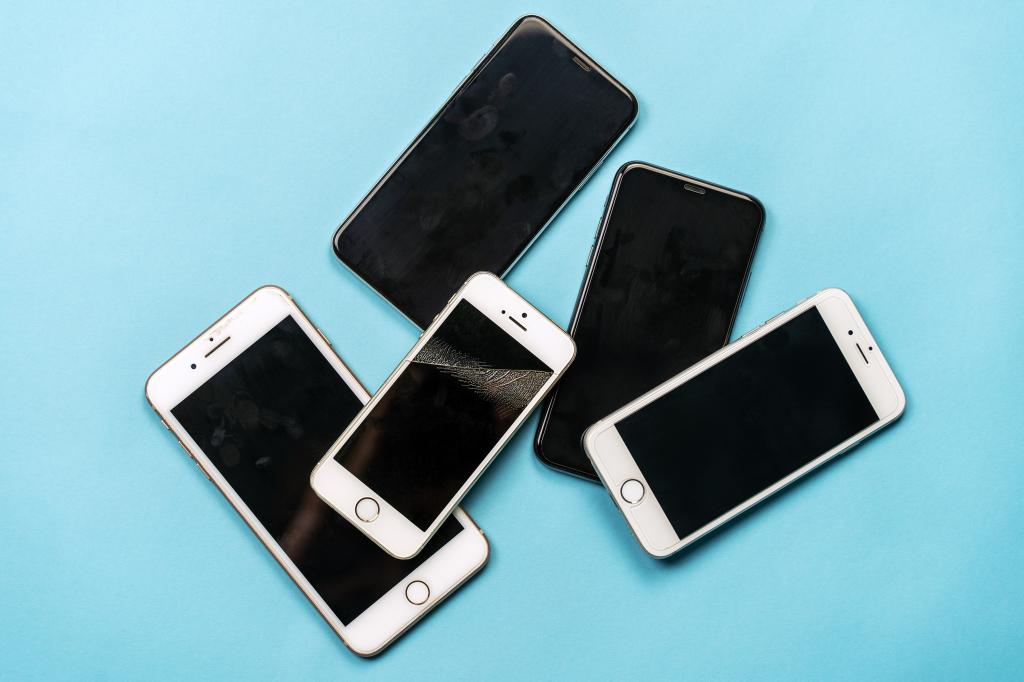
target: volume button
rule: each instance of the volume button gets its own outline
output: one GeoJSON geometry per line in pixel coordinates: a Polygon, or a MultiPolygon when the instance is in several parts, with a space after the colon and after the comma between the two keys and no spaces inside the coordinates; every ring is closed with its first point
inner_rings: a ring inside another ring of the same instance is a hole
{"type": "Polygon", "coordinates": [[[322,331],[319,327],[314,327],[316,331],[325,343],[329,346],[333,348],[333,344],[331,342],[322,331]]]}
{"type": "Polygon", "coordinates": [[[199,469],[204,476],[208,481],[212,481],[210,477],[192,454],[180,439],[177,442],[182,449],[199,469]]]}

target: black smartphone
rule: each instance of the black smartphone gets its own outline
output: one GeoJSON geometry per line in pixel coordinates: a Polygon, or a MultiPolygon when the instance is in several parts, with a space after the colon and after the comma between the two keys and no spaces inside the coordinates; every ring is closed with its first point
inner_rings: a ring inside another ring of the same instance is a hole
{"type": "Polygon", "coordinates": [[[429,123],[337,230],[332,244],[339,259],[414,323],[423,329],[474,272],[505,273],[629,128],[637,114],[637,102],[631,93],[543,18],[528,15],[515,23],[473,70],[429,123]]]}
{"type": "Polygon", "coordinates": [[[763,207],[755,197],[648,164],[633,161],[620,168],[613,182],[569,328],[578,348],[576,359],[544,405],[535,440],[535,450],[542,461],[562,471],[597,480],[580,440],[589,425],[727,344],[765,217],[763,207]]]}

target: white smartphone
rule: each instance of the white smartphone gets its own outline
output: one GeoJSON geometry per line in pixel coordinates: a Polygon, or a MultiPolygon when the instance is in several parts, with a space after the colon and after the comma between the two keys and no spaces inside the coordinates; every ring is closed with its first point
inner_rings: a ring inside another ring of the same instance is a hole
{"type": "Polygon", "coordinates": [[[491,273],[480,273],[471,277],[446,305],[395,370],[314,470],[310,482],[318,495],[392,556],[404,559],[417,555],[442,525],[450,513],[558,379],[575,355],[575,346],[568,335],[491,273]]]}
{"type": "Polygon", "coordinates": [[[416,561],[399,561],[383,552],[325,504],[309,489],[309,472],[371,396],[284,290],[268,286],[258,289],[154,372],[146,383],[146,398],[182,447],[240,515],[349,649],[362,656],[374,656],[478,571],[489,558],[489,545],[481,531],[463,511],[456,510],[416,561]]]}
{"type": "Polygon", "coordinates": [[[906,407],[904,392],[848,294],[829,288],[803,301],[591,426],[584,435],[584,450],[643,548],[656,558],[671,555],[897,419],[906,407]]]}

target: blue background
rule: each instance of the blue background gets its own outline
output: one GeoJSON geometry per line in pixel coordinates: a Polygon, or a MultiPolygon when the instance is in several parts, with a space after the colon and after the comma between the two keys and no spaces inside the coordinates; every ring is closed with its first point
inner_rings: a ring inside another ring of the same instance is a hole
{"type": "Polygon", "coordinates": [[[454,3],[252,5],[248,3],[10,3],[0,6],[0,323],[2,466],[0,470],[0,676],[15,678],[398,678],[493,679],[498,677],[901,678],[1021,677],[1024,673],[1022,334],[1024,7],[1019,3],[653,3],[633,7],[617,2],[542,2],[526,7],[454,3]],[[491,44],[517,16],[529,10],[546,15],[637,94],[642,110],[636,127],[511,273],[508,282],[563,325],[569,319],[601,207],[616,168],[629,159],[645,160],[754,193],[767,207],[766,226],[735,335],[822,287],[839,286],[851,292],[907,390],[909,406],[903,421],[674,561],[659,563],[642,553],[602,489],[544,468],[531,453],[535,416],[465,502],[494,544],[490,566],[376,661],[362,661],[346,650],[151,413],[142,396],[148,373],[252,289],[267,282],[289,288],[371,390],[379,385],[418,335],[414,328],[333,260],[329,235],[491,44]]]}

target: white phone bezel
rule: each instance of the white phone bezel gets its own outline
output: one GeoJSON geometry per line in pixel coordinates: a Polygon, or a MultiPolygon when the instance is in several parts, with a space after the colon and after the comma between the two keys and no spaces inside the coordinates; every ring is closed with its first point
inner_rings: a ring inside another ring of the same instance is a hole
{"type": "Polygon", "coordinates": [[[402,559],[414,557],[430,539],[444,520],[478,479],[562,374],[575,355],[575,344],[565,332],[522,298],[493,274],[477,273],[470,278],[435,318],[410,351],[315,468],[311,476],[312,487],[320,497],[392,556],[402,559]],[[422,530],[402,514],[383,497],[334,460],[334,456],[369,414],[461,300],[468,302],[553,370],[552,375],[426,530],[422,530]],[[354,513],[357,502],[368,496],[380,506],[378,516],[369,522],[363,521],[354,513]]]}
{"type": "Polygon", "coordinates": [[[898,418],[905,408],[906,400],[902,388],[849,296],[841,289],[826,289],[806,299],[790,309],[775,316],[737,340],[591,426],[584,434],[583,443],[585,451],[640,544],[652,556],[663,558],[675,553],[866,438],[898,418]],[[618,432],[616,424],[645,406],[804,312],[816,306],[878,416],[879,420],[695,531],[680,539],[618,432]],[[621,487],[629,479],[636,479],[644,486],[645,494],[637,503],[628,503],[620,493],[621,487]],[[867,354],[869,363],[860,353],[867,354]]]}
{"type": "Polygon", "coordinates": [[[290,315],[364,405],[371,396],[331,347],[325,336],[305,315],[287,292],[277,286],[264,286],[251,294],[154,372],[146,382],[146,397],[165,425],[176,437],[180,445],[224,496],[297,585],[346,646],[359,656],[373,656],[381,651],[479,570],[489,558],[489,545],[482,532],[464,511],[456,509],[454,513],[463,530],[386,592],[374,603],[347,625],[343,624],[291,560],[171,412],[174,407],[286,317],[290,315]],[[429,598],[419,606],[405,598],[405,588],[414,580],[421,580],[429,586],[429,598]]]}

